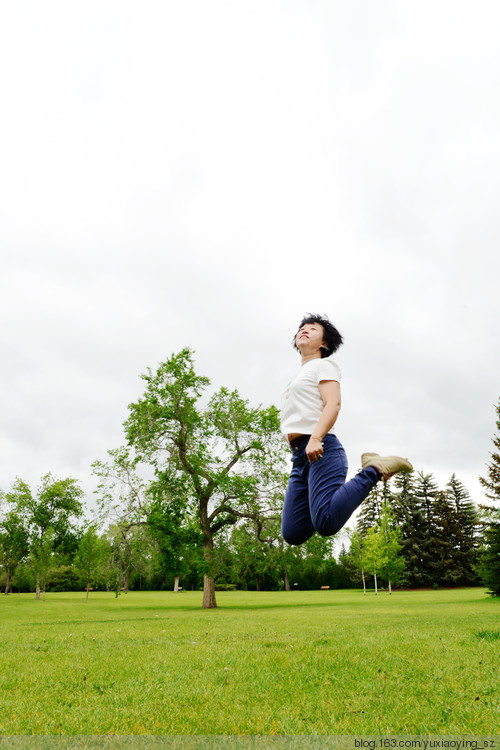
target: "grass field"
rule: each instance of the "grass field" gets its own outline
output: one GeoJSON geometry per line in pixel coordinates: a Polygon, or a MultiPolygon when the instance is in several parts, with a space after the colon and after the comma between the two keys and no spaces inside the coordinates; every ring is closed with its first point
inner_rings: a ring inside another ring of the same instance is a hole
{"type": "Polygon", "coordinates": [[[48,594],[45,603],[28,594],[0,596],[0,617],[3,647],[0,668],[0,734],[121,734],[214,734],[319,735],[418,734],[497,734],[499,722],[500,600],[488,597],[482,589],[367,594],[357,591],[217,593],[219,609],[202,611],[200,592],[132,592],[117,599],[110,593],[92,593],[86,605],[81,594],[48,594]]]}

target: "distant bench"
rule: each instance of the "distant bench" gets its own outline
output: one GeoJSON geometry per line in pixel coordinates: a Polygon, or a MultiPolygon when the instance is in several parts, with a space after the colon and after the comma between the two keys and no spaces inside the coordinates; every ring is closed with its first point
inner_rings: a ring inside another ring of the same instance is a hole
{"type": "Polygon", "coordinates": [[[330,588],[330,586],[321,586],[321,590],[329,590],[330,588]]]}

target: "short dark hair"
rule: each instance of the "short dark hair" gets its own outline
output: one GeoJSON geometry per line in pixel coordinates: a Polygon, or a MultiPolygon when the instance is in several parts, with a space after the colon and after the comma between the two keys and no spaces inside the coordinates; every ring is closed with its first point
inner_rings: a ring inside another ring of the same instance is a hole
{"type": "MultiPolygon", "coordinates": [[[[327,315],[322,315],[307,313],[301,321],[297,330],[297,332],[305,325],[317,323],[323,327],[324,331],[324,340],[327,348],[321,348],[321,357],[323,358],[327,357],[336,352],[343,342],[343,337],[334,325],[330,321],[327,315]]],[[[293,347],[298,350],[295,339],[296,339],[296,333],[293,339],[293,347]]]]}

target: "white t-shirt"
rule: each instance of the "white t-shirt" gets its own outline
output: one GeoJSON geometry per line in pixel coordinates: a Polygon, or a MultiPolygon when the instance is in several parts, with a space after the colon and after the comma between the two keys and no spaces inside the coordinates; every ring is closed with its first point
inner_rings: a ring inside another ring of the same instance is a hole
{"type": "MultiPolygon", "coordinates": [[[[281,420],[281,432],[286,435],[291,433],[306,434],[311,435],[322,413],[324,406],[318,386],[321,381],[336,381],[340,383],[341,373],[338,365],[329,358],[321,359],[315,358],[305,363],[295,377],[288,385],[282,395],[281,420]]],[[[333,426],[329,433],[334,433],[333,426]]]]}

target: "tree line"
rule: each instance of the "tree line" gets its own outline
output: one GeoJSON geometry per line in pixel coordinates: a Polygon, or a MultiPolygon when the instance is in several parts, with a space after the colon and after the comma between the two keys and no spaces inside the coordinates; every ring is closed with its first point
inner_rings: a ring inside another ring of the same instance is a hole
{"type": "Polygon", "coordinates": [[[393,486],[389,483],[377,485],[362,506],[358,519],[356,531],[351,540],[351,556],[364,581],[365,573],[373,574],[376,586],[378,573],[384,578],[390,588],[392,583],[408,587],[466,586],[477,585],[480,581],[479,563],[481,546],[480,510],[475,506],[463,484],[453,474],[444,490],[439,489],[433,475],[420,472],[415,474],[396,475],[393,486]]]}
{"type": "MultiPolygon", "coordinates": [[[[279,415],[276,408],[253,407],[237,392],[221,388],[210,396],[208,379],[196,373],[191,349],[185,349],[143,376],[145,386],[143,396],[129,406],[124,445],[108,452],[108,460],[94,462],[93,471],[98,480],[98,510],[91,521],[84,517],[83,494],[74,478],[60,480],[46,474],[35,492],[19,478],[0,498],[0,584],[7,594],[10,590],[34,590],[40,599],[46,590],[86,590],[99,589],[114,590],[116,594],[130,589],[203,588],[203,607],[216,607],[216,590],[236,588],[279,589],[358,586],[370,577],[377,591],[378,585],[415,587],[487,584],[498,595],[500,512],[495,506],[476,506],[454,474],[444,489],[439,489],[431,474],[403,475],[387,483],[379,483],[362,506],[348,551],[343,547],[337,561],[333,555],[334,540],[316,535],[301,547],[289,547],[280,536],[280,511],[288,474],[287,449],[279,433],[279,415]]],[[[496,437],[487,476],[481,480],[489,500],[500,499],[500,437],[496,437]]],[[[500,402],[497,425],[500,434],[500,402]]]]}

